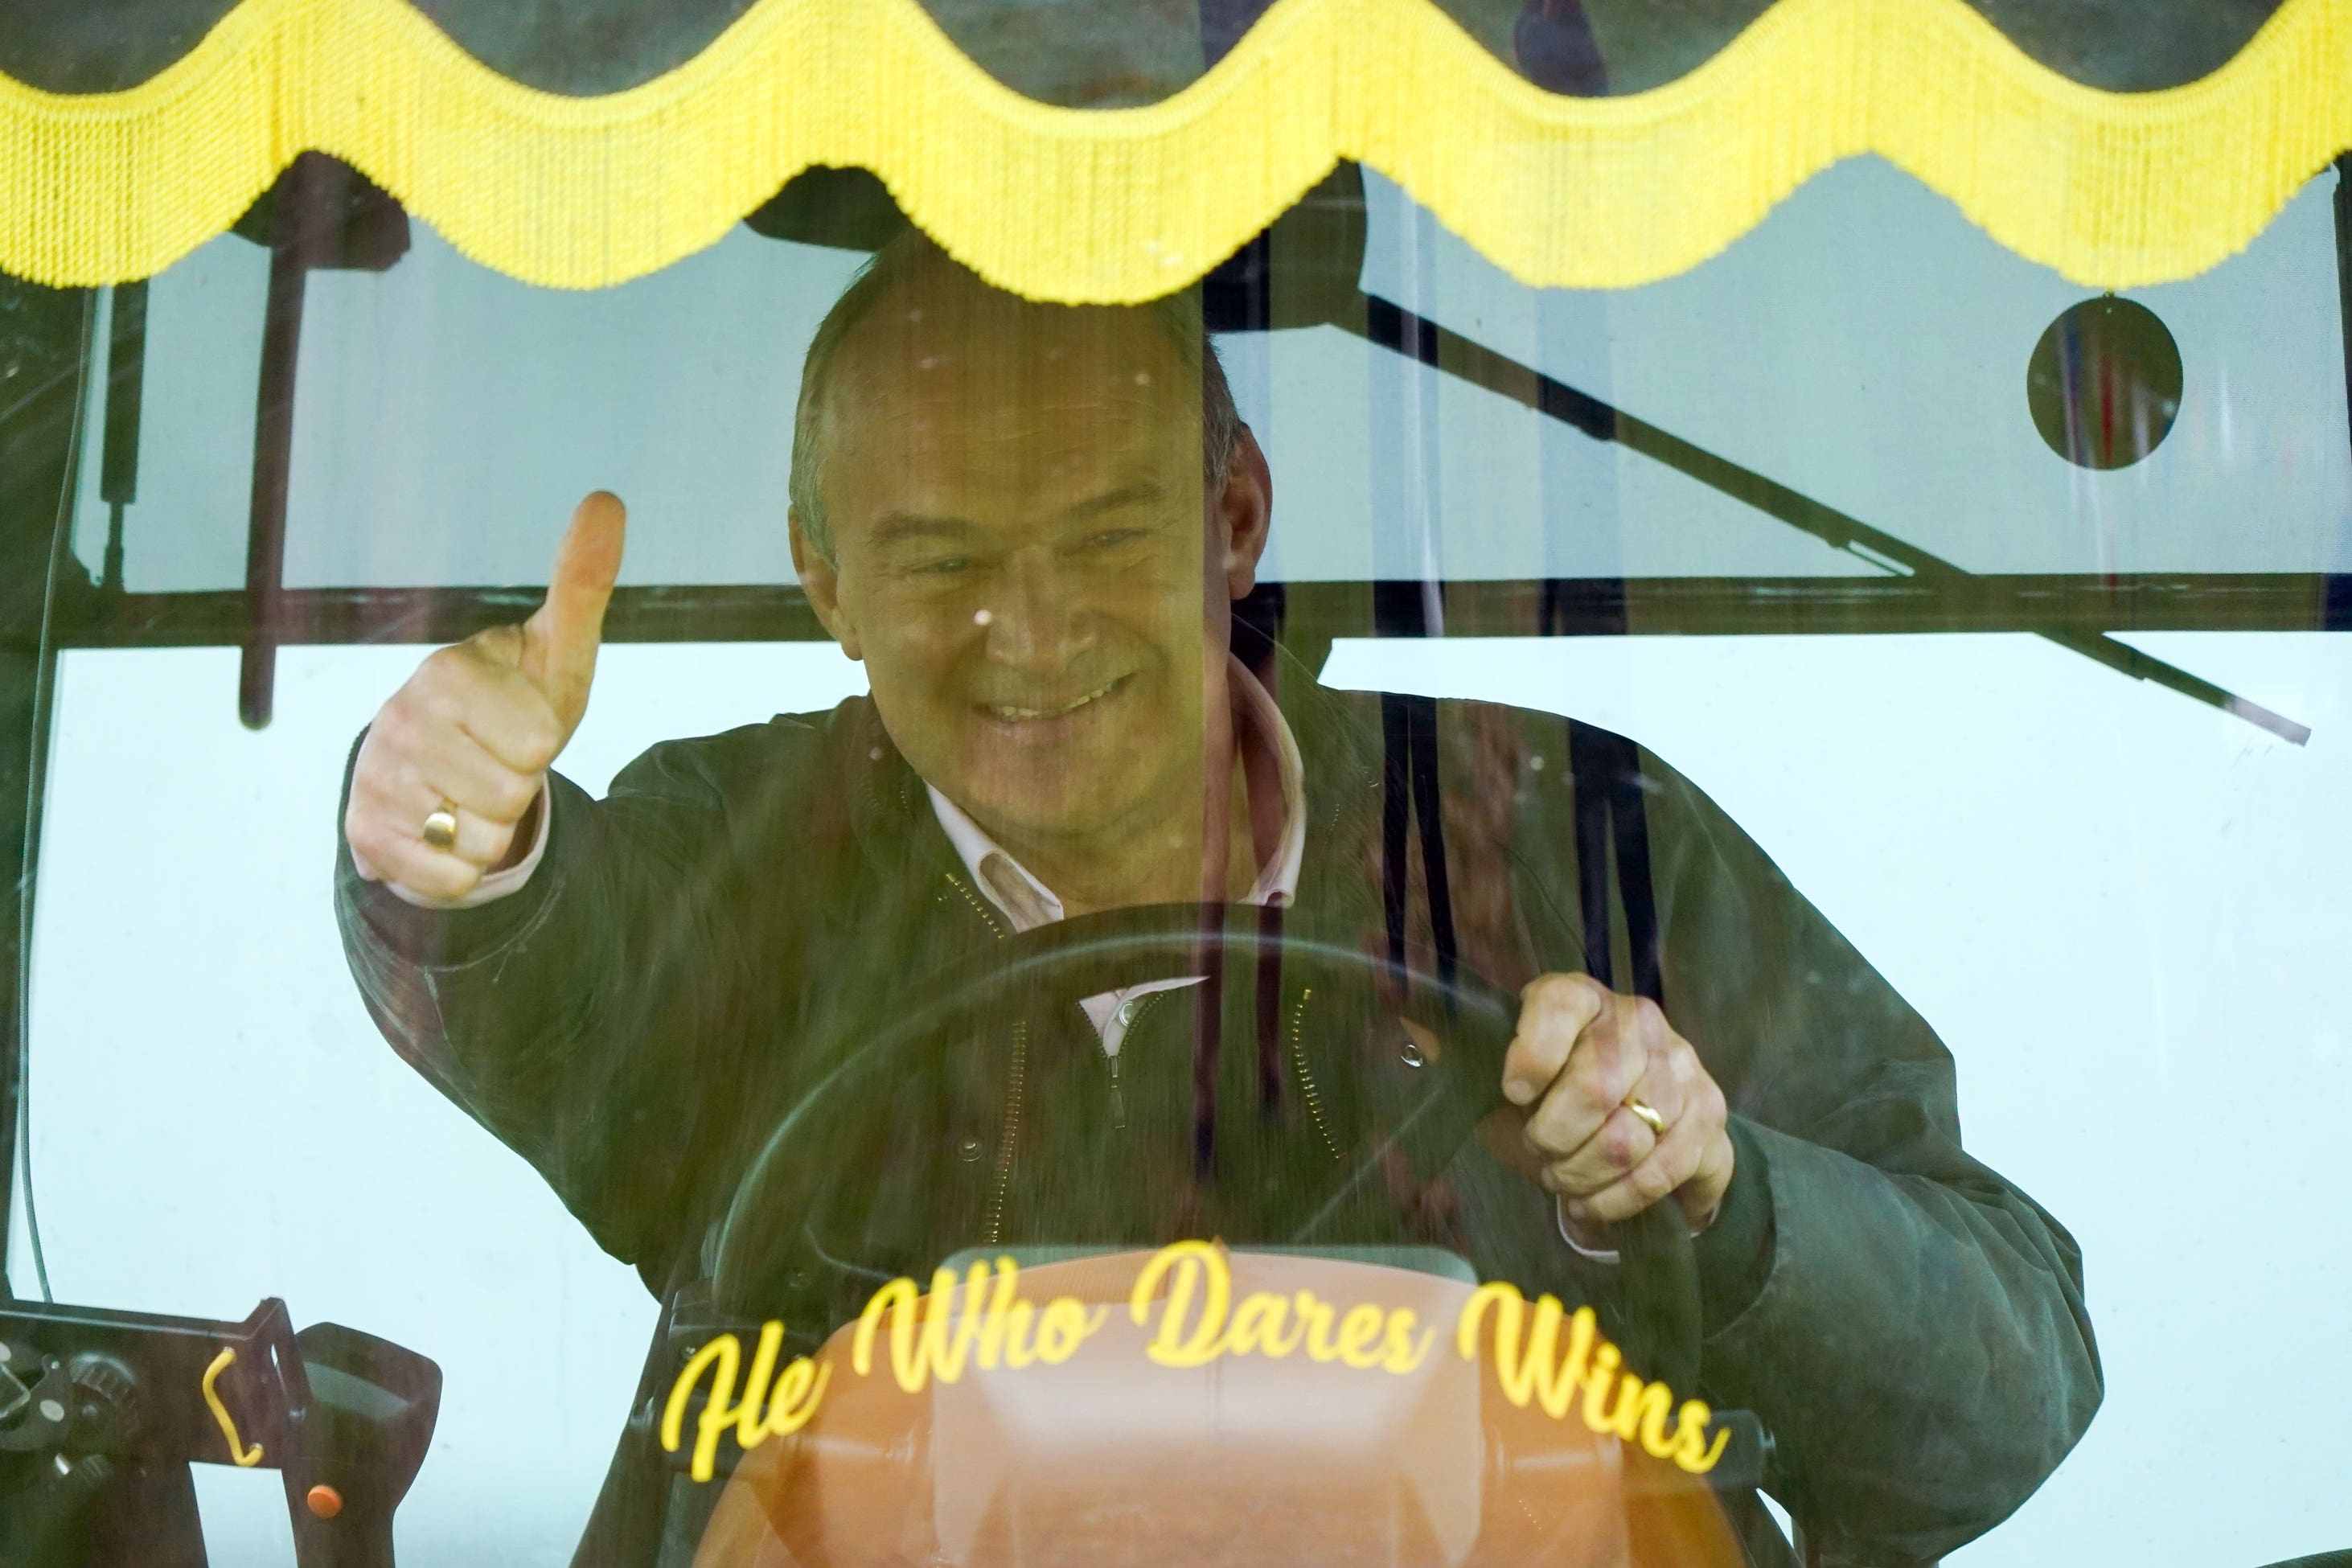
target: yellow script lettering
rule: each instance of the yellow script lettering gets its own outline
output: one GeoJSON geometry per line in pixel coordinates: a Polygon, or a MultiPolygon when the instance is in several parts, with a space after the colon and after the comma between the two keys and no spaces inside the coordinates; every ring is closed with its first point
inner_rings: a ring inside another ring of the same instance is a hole
{"type": "Polygon", "coordinates": [[[1436,1332],[1434,1329],[1423,1331],[1416,1344],[1414,1333],[1417,1323],[1417,1315],[1410,1309],[1400,1309],[1390,1316],[1384,1345],[1384,1354],[1379,1364],[1390,1373],[1403,1375],[1417,1370],[1433,1346],[1436,1332]]]}
{"type": "Polygon", "coordinates": [[[726,1426],[739,1418],[733,1396],[740,1359],[740,1342],[732,1333],[719,1335],[696,1352],[677,1378],[665,1409],[660,1436],[666,1452],[675,1453],[679,1448],[684,1411],[693,1388],[706,1369],[712,1372],[711,1392],[699,1418],[689,1474],[698,1483],[712,1479],[718,1438],[726,1426]]]}
{"type": "MultiPolygon", "coordinates": [[[[1457,1351],[1465,1359],[1475,1359],[1481,1322],[1489,1306],[1494,1310],[1496,1375],[1505,1393],[1514,1405],[1525,1408],[1532,1397],[1555,1419],[1564,1418],[1579,1386],[1583,1382],[1594,1342],[1596,1318],[1591,1307],[1580,1307],[1569,1318],[1570,1343],[1564,1357],[1555,1360],[1559,1330],[1565,1311],[1559,1300],[1548,1294],[1538,1298],[1524,1349],[1519,1336],[1526,1319],[1526,1301],[1515,1286],[1498,1280],[1481,1286],[1465,1304],[1457,1325],[1457,1351]]],[[[1613,1373],[1616,1352],[1604,1342],[1601,1350],[1613,1373]]]]}
{"type": "Polygon", "coordinates": [[[1351,1309],[1340,1321],[1338,1350],[1339,1358],[1351,1368],[1369,1370],[1378,1363],[1381,1355],[1377,1346],[1386,1316],[1380,1308],[1367,1304],[1351,1309]]]}
{"type": "Polygon", "coordinates": [[[1308,1291],[1302,1290],[1296,1293],[1296,1310],[1305,1331],[1307,1352],[1312,1359],[1326,1363],[1338,1359],[1338,1347],[1332,1342],[1333,1308],[1308,1291]]]}
{"type": "Polygon", "coordinates": [[[1673,1412],[1671,1390],[1663,1383],[1647,1383],[1629,1373],[1622,1375],[1617,1407],[1612,1417],[1612,1430],[1621,1440],[1631,1442],[1638,1436],[1643,1447],[1656,1458],[1670,1458],[1675,1444],[1665,1429],[1673,1412]]]}
{"type": "Polygon", "coordinates": [[[1282,1360],[1304,1344],[1313,1360],[1363,1369],[1381,1367],[1400,1374],[1414,1370],[1433,1347],[1434,1330],[1415,1340],[1418,1319],[1409,1309],[1388,1311],[1373,1304],[1359,1305],[1343,1314],[1306,1289],[1288,1296],[1255,1291],[1233,1304],[1231,1268],[1222,1249],[1211,1243],[1187,1240],[1162,1248],[1147,1262],[1129,1294],[1129,1316],[1139,1327],[1158,1324],[1145,1352],[1158,1364],[1181,1368],[1202,1366],[1225,1354],[1258,1354],[1282,1360]]]}
{"type": "Polygon", "coordinates": [[[1616,1384],[1621,1352],[1615,1345],[1603,1342],[1592,1358],[1592,1364],[1585,1381],[1585,1394],[1581,1409],[1584,1424],[1597,1435],[1610,1435],[1614,1431],[1613,1417],[1608,1411],[1608,1396],[1616,1384]]]}
{"type": "MultiPolygon", "coordinates": [[[[999,1257],[995,1261],[995,1289],[984,1312],[975,1352],[978,1363],[983,1370],[993,1370],[1008,1363],[1013,1348],[1007,1342],[1014,1326],[1012,1310],[1015,1302],[1018,1282],[1018,1268],[1009,1257],[999,1257]]],[[[972,1308],[977,1308],[976,1291],[972,1308]]]]}
{"type": "Polygon", "coordinates": [[[737,1420],[738,1443],[748,1451],[767,1436],[784,1436],[799,1429],[814,1415],[830,1369],[817,1369],[808,1357],[798,1357],[787,1366],[771,1394],[771,1384],[784,1330],[780,1321],[764,1323],[744,1385],[737,1420]]]}
{"type": "Polygon", "coordinates": [[[1063,1297],[1049,1301],[1040,1314],[1035,1343],[1035,1358],[1050,1365],[1065,1363],[1108,1319],[1108,1308],[1098,1308],[1090,1313],[1076,1298],[1063,1297]]]}
{"type": "Polygon", "coordinates": [[[1037,1314],[1032,1304],[1024,1300],[1015,1300],[1011,1308],[1004,1325],[1003,1364],[1010,1369],[1023,1369],[1034,1364],[1037,1358],[1030,1338],[1033,1321],[1037,1314]]]}
{"type": "Polygon", "coordinates": [[[1289,1321],[1289,1298],[1259,1291],[1244,1298],[1234,1312],[1228,1340],[1230,1352],[1239,1354],[1256,1352],[1274,1360],[1285,1357],[1297,1348],[1304,1332],[1303,1324],[1285,1334],[1289,1321]]]}
{"type": "Polygon", "coordinates": [[[831,1364],[819,1366],[805,1356],[793,1359],[775,1384],[773,1392],[768,1399],[760,1428],[761,1436],[783,1437],[800,1430],[816,1413],[830,1377],[831,1364]]]}
{"type": "Polygon", "coordinates": [[[1729,1428],[1717,1430],[1711,1447],[1706,1444],[1706,1428],[1713,1414],[1706,1403],[1693,1398],[1683,1405],[1679,1416],[1673,1462],[1690,1474],[1703,1474],[1712,1469],[1722,1457],[1730,1436],[1729,1428]]]}
{"type": "Polygon", "coordinates": [[[1158,1331],[1146,1347],[1147,1354],[1159,1364],[1178,1368],[1204,1365],[1221,1353],[1231,1294],[1231,1273],[1221,1250],[1207,1242],[1184,1240],[1159,1250],[1139,1274],[1130,1294],[1129,1310],[1132,1321],[1140,1327],[1150,1320],[1152,1300],[1164,1279],[1168,1288],[1158,1331]],[[1198,1321],[1185,1331],[1194,1289],[1201,1289],[1204,1297],[1198,1321]]]}
{"type": "Polygon", "coordinates": [[[952,1272],[937,1270],[918,1326],[916,1289],[911,1279],[895,1279],[876,1292],[862,1313],[853,1343],[853,1366],[863,1376],[871,1371],[874,1342],[886,1314],[888,1318],[892,1372],[904,1392],[919,1393],[935,1375],[941,1384],[957,1383],[990,1315],[982,1308],[992,1267],[985,1261],[973,1263],[969,1272],[966,1308],[960,1321],[953,1318],[958,1282],[952,1272]]]}

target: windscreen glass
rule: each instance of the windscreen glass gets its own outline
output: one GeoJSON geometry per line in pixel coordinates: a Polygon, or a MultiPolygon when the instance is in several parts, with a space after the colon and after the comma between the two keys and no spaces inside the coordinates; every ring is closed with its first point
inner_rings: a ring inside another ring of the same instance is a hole
{"type": "MultiPolygon", "coordinates": [[[[22,363],[48,379],[48,510],[18,530],[8,712],[26,752],[22,1107],[7,1259],[17,1296],[236,1323],[266,1297],[428,1358],[440,1392],[389,1502],[384,1438],[312,1475],[202,1454],[193,1489],[211,1562],[295,1563],[300,1508],[383,1508],[402,1561],[491,1563],[2263,1563],[2347,1543],[2339,1447],[2293,1413],[2347,1386],[2332,1129],[2352,1112],[2352,1058],[2326,976],[2346,941],[2352,508],[2336,175],[2315,180],[2236,258],[2186,281],[2104,295],[2011,254],[1890,163],[1838,163],[1704,266],[1612,292],[1521,285],[1381,174],[1346,163],[1203,283],[1131,307],[1042,304],[984,281],[855,170],[813,170],[706,250],[609,289],[541,289],[485,268],[347,164],[305,153],[251,218],[147,281],[17,303],[22,363]]],[[[1153,103],[1200,73],[1199,16],[1098,59],[939,7],[950,37],[1044,100],[1153,103]]],[[[1463,26],[1555,91],[1590,66],[1533,7],[1463,26]]],[[[320,1361],[313,1394],[357,1432],[373,1406],[320,1361]]],[[[31,1416],[38,1376],[4,1375],[0,1448],[31,1416]]],[[[239,1451],[238,1373],[204,1388],[239,1451]]]]}

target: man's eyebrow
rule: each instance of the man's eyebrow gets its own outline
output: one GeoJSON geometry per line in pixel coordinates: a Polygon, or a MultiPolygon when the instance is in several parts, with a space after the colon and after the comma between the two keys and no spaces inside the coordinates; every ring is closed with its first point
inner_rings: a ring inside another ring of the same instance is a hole
{"type": "Polygon", "coordinates": [[[911,540],[932,539],[960,539],[967,537],[974,531],[974,525],[964,519],[906,512],[894,512],[884,515],[875,525],[870,538],[877,546],[886,546],[911,540]]]}
{"type": "Polygon", "coordinates": [[[1106,491],[1072,505],[1063,514],[1066,519],[1081,521],[1112,513],[1129,507],[1154,502],[1161,499],[1166,492],[1163,487],[1156,481],[1141,480],[1106,491]]]}

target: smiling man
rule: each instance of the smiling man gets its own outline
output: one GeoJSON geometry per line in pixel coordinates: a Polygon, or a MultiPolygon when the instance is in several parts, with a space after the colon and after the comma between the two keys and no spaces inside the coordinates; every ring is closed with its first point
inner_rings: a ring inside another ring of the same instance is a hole
{"type": "MultiPolygon", "coordinates": [[[[1224,643],[1233,599],[1248,590],[1265,539],[1271,482],[1221,389],[1189,418],[1206,364],[1175,310],[1064,311],[1055,331],[1037,331],[1034,307],[994,291],[892,285],[931,252],[890,254],[821,329],[808,358],[792,479],[794,560],[814,605],[849,657],[865,661],[886,729],[944,811],[982,825],[1014,860],[1058,894],[1065,911],[1195,898],[1204,891],[1199,867],[1204,777],[1230,763],[1233,706],[1224,643]]],[[[1233,840],[1236,896],[1255,878],[1245,837],[1233,840]]]]}
{"type": "MultiPolygon", "coordinates": [[[[1706,1398],[1757,1412],[1780,1442],[1771,1480],[1822,1563],[1927,1562],[1996,1523],[2039,1485],[2087,1425],[2101,1388],[2073,1243],[2048,1215],[1960,1147],[1951,1058],[1928,1028],[1704,795],[1631,744],[1488,704],[1436,704],[1426,765],[1405,761],[1381,697],[1326,690],[1286,658],[1236,658],[1233,605],[1255,587],[1275,485],[1185,299],[1125,310],[1038,306],[993,290],[914,234],[887,247],[829,313],[807,355],[793,449],[792,551],[809,600],[871,689],[836,710],[654,748],[594,801],[551,769],[584,710],[625,527],[617,500],[593,495],[573,517],[540,613],[431,656],[360,740],[346,790],[336,902],[354,976],[394,1047],[541,1171],[594,1236],[667,1300],[708,1275],[719,1220],[773,1126],[833,1068],[1010,935],[1129,905],[1255,904],[1266,952],[1245,984],[1163,974],[995,1027],[868,1105],[868,1142],[812,1144],[802,1163],[834,1170],[831,1205],[805,1218],[853,1273],[921,1271],[960,1247],[1275,1240],[1393,1124],[1398,1084],[1445,1041],[1403,1035],[1378,987],[1336,996],[1284,977],[1282,945],[1444,956],[1518,992],[1517,1032],[1496,1072],[1511,1105],[1430,1181],[1395,1175],[1343,1239],[1453,1249],[1485,1277],[1606,1306],[1617,1287],[1607,1225],[1666,1202],[1696,1235],[1706,1398]],[[1606,857],[1579,865],[1580,812],[1619,800],[1619,873],[1649,872],[1621,913],[1606,857]],[[1431,847],[1409,873],[1395,856],[1407,773],[1431,847]],[[1255,1035],[1258,1047],[1203,1055],[1203,1042],[1255,1035]],[[1640,997],[1606,983],[1616,973],[1655,977],[1640,997]]],[[[582,1559],[634,1562],[645,1545],[625,1448],[582,1559]]]]}

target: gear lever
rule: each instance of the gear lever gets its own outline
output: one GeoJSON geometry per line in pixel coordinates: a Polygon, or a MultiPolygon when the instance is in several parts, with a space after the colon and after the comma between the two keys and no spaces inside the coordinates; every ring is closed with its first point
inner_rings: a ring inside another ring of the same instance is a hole
{"type": "Polygon", "coordinates": [[[303,1330],[295,1338],[311,1395],[283,1473],[295,1531],[298,1562],[305,1568],[393,1568],[392,1519],[425,1457],[437,1415],[442,1377],[435,1363],[399,1345],[341,1325],[324,1322],[303,1330]]]}

